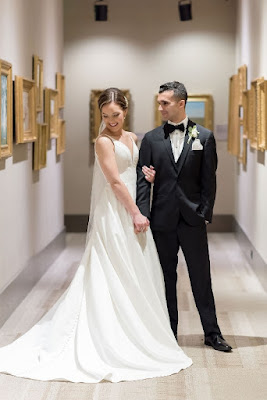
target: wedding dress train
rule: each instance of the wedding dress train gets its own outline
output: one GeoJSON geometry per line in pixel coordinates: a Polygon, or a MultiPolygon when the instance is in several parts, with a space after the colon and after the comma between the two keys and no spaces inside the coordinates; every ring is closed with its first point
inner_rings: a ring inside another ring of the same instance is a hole
{"type": "MultiPolygon", "coordinates": [[[[17,376],[41,380],[63,380],[93,383],[105,380],[113,382],[133,380],[170,375],[190,366],[192,362],[179,347],[171,330],[165,297],[163,277],[151,231],[135,235],[132,220],[124,207],[117,199],[102,172],[96,156],[92,194],[92,209],[93,217],[91,221],[87,244],[80,264],[71,285],[45,316],[29,331],[14,342],[0,349],[0,371],[17,376]]],[[[133,153],[121,141],[114,141],[115,154],[121,178],[134,199],[136,187],[136,166],[138,158],[138,149],[133,142],[133,153]]]]}

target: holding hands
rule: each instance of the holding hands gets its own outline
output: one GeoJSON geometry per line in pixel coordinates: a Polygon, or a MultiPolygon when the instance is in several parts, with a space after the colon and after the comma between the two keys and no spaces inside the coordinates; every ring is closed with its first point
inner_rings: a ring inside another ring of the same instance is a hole
{"type": "Polygon", "coordinates": [[[148,219],[139,212],[140,213],[136,214],[133,216],[134,230],[136,234],[146,232],[148,228],[150,223],[148,219]]]}

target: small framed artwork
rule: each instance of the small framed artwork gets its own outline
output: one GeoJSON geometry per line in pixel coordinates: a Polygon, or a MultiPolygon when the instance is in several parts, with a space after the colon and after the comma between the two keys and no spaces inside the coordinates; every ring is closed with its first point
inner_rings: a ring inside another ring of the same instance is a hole
{"type": "Polygon", "coordinates": [[[59,155],[65,152],[66,142],[66,130],[65,132],[66,127],[65,120],[60,120],[58,121],[59,131],[59,135],[57,139],[57,144],[56,149],[57,155],[59,155]]]}
{"type": "Polygon", "coordinates": [[[41,60],[37,55],[33,55],[33,79],[36,85],[36,111],[40,113],[43,109],[43,60],[41,60]]]}
{"type": "Polygon", "coordinates": [[[48,140],[52,138],[58,138],[59,133],[58,132],[58,117],[59,113],[58,102],[58,91],[53,89],[45,88],[45,123],[47,123],[48,127],[48,140]]]}
{"type": "Polygon", "coordinates": [[[57,73],[56,76],[56,89],[58,90],[59,96],[59,103],[58,107],[60,108],[64,108],[65,104],[65,76],[59,73],[57,73]]]}
{"type": "Polygon", "coordinates": [[[34,142],[33,147],[33,169],[35,170],[39,170],[46,167],[47,151],[47,143],[48,129],[48,125],[46,124],[37,124],[37,140],[34,142]]]}
{"type": "Polygon", "coordinates": [[[13,141],[13,96],[12,73],[12,65],[4,60],[0,60],[1,81],[0,90],[1,103],[0,124],[1,139],[0,152],[0,158],[6,158],[12,155],[13,141]]]}
{"type": "MultiPolygon", "coordinates": [[[[208,129],[213,130],[213,99],[211,95],[201,94],[189,94],[188,97],[186,107],[186,113],[191,120],[207,128],[208,129]]],[[[158,109],[157,94],[155,97],[155,113],[154,111],[155,119],[155,127],[159,126],[165,121],[162,121],[161,114],[158,109]]]]}
{"type": "MultiPolygon", "coordinates": [[[[99,132],[99,129],[101,121],[101,116],[100,111],[98,107],[98,100],[100,95],[103,91],[104,90],[96,89],[98,90],[93,90],[91,91],[90,102],[90,134],[91,142],[94,143],[99,132]]],[[[127,89],[121,89],[121,90],[126,98],[127,98],[129,106],[128,105],[128,110],[126,118],[125,117],[124,128],[126,131],[130,130],[130,91],[127,89]]]]}
{"type": "Polygon", "coordinates": [[[258,146],[259,150],[263,151],[267,150],[267,80],[265,80],[259,83],[258,94],[258,99],[259,103],[257,108],[259,124],[258,139],[258,146]]]}
{"type": "Polygon", "coordinates": [[[36,87],[34,81],[23,78],[24,77],[15,76],[15,121],[16,141],[17,145],[19,143],[33,142],[37,139],[36,116],[36,87]]]}
{"type": "Polygon", "coordinates": [[[240,153],[240,119],[239,112],[240,114],[239,99],[239,77],[237,74],[230,77],[229,88],[229,101],[228,124],[228,151],[233,155],[239,157],[240,153]]]}

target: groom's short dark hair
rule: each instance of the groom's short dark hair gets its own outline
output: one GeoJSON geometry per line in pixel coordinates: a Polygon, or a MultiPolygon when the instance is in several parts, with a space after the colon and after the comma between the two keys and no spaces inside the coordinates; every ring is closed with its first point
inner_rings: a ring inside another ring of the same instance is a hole
{"type": "Polygon", "coordinates": [[[167,91],[173,90],[174,94],[174,98],[175,97],[180,100],[185,100],[185,104],[187,101],[187,91],[183,83],[182,83],[175,81],[171,81],[173,82],[168,82],[160,86],[159,90],[159,94],[160,93],[167,91]]]}

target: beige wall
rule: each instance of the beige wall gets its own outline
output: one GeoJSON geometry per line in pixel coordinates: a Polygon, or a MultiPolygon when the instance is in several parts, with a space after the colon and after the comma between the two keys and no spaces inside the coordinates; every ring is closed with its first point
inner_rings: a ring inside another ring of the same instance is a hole
{"type": "MultiPolygon", "coordinates": [[[[56,160],[55,145],[53,140],[52,146],[47,155],[47,167],[39,172],[32,172],[32,144],[14,145],[12,157],[0,161],[0,291],[21,271],[31,256],[40,251],[56,237],[63,230],[63,156],[56,160]]],[[[10,62],[13,67],[13,76],[18,75],[31,79],[32,75],[32,55],[37,54],[44,62],[44,85],[55,89],[55,74],[63,69],[63,9],[62,0],[1,0],[0,23],[1,28],[0,43],[0,58],[10,62]]]]}
{"type": "MultiPolygon", "coordinates": [[[[228,103],[228,80],[235,68],[235,0],[199,0],[193,2],[193,21],[181,22],[178,17],[177,0],[129,0],[125,1],[115,0],[109,1],[109,22],[95,22],[93,15],[93,1],[83,0],[64,0],[64,69],[67,79],[66,100],[67,136],[67,153],[65,159],[65,214],[88,214],[93,159],[92,147],[89,143],[89,99],[91,90],[115,86],[130,89],[133,101],[132,118],[132,130],[137,133],[143,133],[153,128],[153,100],[160,84],[170,80],[179,80],[185,84],[189,93],[209,93],[213,95],[215,107],[215,133],[217,137],[217,125],[227,125],[228,103]]],[[[226,141],[217,141],[219,164],[218,173],[218,193],[215,208],[215,214],[234,214],[234,159],[226,153],[226,141]]]]}
{"type": "MultiPolygon", "coordinates": [[[[265,262],[267,262],[267,242],[266,238],[267,216],[267,152],[262,153],[248,148],[248,153],[247,166],[245,170],[239,166],[236,167],[235,181],[236,195],[235,213],[237,221],[265,262]]],[[[236,53],[236,67],[246,63],[248,67],[248,76],[249,88],[251,80],[264,76],[267,80],[267,27],[266,23],[267,17],[267,4],[266,0],[259,0],[255,1],[247,0],[239,0],[238,3],[236,53]]]]}

